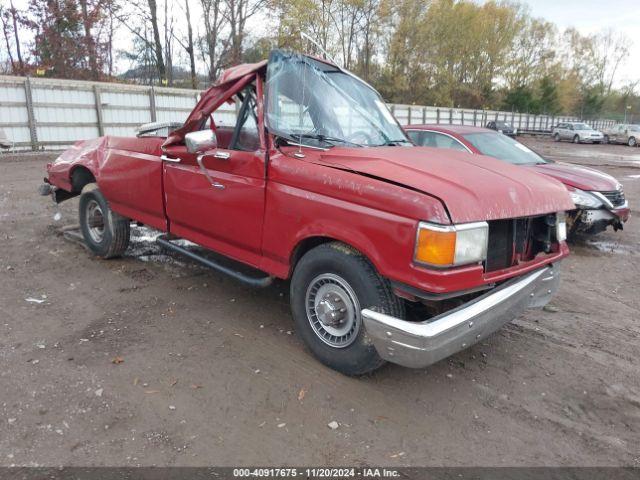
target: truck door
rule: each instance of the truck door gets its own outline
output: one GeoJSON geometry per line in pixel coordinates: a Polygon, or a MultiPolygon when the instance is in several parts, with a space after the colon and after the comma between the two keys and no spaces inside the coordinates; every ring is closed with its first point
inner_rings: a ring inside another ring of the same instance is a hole
{"type": "MultiPolygon", "coordinates": [[[[189,153],[184,145],[175,145],[167,147],[164,154],[164,184],[166,208],[170,232],[223,254],[257,266],[260,259],[265,196],[265,150],[259,137],[255,87],[249,85],[236,96],[242,101],[235,125],[216,128],[218,147],[199,155],[189,153]]],[[[213,119],[210,128],[215,128],[213,119]]]]}

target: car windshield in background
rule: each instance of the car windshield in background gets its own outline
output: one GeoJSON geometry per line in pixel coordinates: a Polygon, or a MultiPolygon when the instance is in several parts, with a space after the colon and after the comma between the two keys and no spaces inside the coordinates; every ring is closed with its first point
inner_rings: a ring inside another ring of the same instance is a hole
{"type": "Polygon", "coordinates": [[[592,128],[586,124],[582,123],[577,123],[579,124],[574,124],[574,129],[577,130],[591,130],[592,128]]]}
{"type": "Polygon", "coordinates": [[[481,154],[493,157],[514,164],[534,164],[547,163],[544,159],[524,145],[504,135],[492,132],[484,132],[480,133],[474,133],[463,135],[464,138],[480,151],[481,154]]]}
{"type": "Polygon", "coordinates": [[[334,145],[371,146],[411,144],[377,92],[362,81],[336,67],[299,54],[275,51],[268,62],[266,124],[270,132],[294,142],[312,146],[329,147],[334,145]]]}
{"type": "Polygon", "coordinates": [[[511,128],[511,125],[509,123],[503,122],[496,122],[496,126],[499,128],[511,128]]]}

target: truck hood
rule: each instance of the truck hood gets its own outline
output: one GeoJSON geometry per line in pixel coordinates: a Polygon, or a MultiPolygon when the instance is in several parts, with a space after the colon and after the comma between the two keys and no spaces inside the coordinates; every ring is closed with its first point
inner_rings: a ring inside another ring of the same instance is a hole
{"type": "Polygon", "coordinates": [[[323,163],[333,167],[351,171],[416,190],[437,198],[443,202],[453,223],[461,223],[538,215],[552,212],[570,210],[575,208],[566,189],[561,183],[533,172],[489,157],[442,149],[425,147],[401,147],[349,148],[335,147],[319,156],[323,163]]]}
{"type": "Polygon", "coordinates": [[[619,182],[613,177],[600,171],[591,168],[561,163],[550,163],[544,164],[534,165],[527,167],[537,172],[544,174],[554,178],[566,185],[577,189],[592,191],[614,191],[620,186],[619,182]]]}

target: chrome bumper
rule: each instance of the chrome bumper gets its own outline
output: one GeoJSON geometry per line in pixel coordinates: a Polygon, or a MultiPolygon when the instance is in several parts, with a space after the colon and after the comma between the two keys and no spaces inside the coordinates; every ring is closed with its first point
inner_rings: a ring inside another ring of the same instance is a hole
{"type": "Polygon", "coordinates": [[[540,308],[547,304],[557,289],[560,281],[559,264],[554,264],[509,281],[481,296],[457,308],[423,322],[410,322],[365,308],[361,312],[367,334],[381,357],[391,362],[408,367],[418,368],[425,367],[462,350],[482,340],[515,318],[528,308],[540,308]]]}

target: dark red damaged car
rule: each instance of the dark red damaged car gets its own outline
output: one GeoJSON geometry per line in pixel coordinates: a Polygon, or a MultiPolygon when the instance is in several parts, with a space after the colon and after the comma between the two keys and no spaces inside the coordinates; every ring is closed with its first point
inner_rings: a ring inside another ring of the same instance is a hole
{"type": "Polygon", "coordinates": [[[516,165],[520,165],[558,180],[567,187],[576,207],[567,213],[567,224],[570,234],[580,233],[595,234],[604,231],[610,225],[616,230],[622,229],[630,214],[630,210],[621,185],[613,176],[591,168],[552,161],[542,157],[524,145],[500,133],[488,129],[470,126],[434,124],[406,126],[405,130],[416,145],[450,149],[493,157],[516,165]]]}
{"type": "Polygon", "coordinates": [[[79,221],[86,246],[99,257],[112,258],[125,252],[132,223],[145,224],[164,233],[157,240],[161,245],[255,287],[267,286],[276,278],[290,281],[291,309],[297,332],[319,361],[346,374],[364,374],[388,361],[411,367],[424,367],[482,340],[528,308],[543,307],[558,289],[560,262],[568,253],[564,212],[574,207],[562,183],[491,158],[412,145],[374,88],[334,64],[308,56],[274,50],[268,61],[230,68],[202,97],[183,125],[175,130],[146,128],[141,138],[107,137],[77,143],[48,166],[43,192],[51,193],[57,202],[79,195],[79,221]],[[236,124],[222,126],[215,114],[226,101],[238,104],[236,124]],[[194,251],[177,240],[186,239],[202,247],[194,251]],[[230,258],[235,264],[207,254],[209,249],[230,258]]]}

